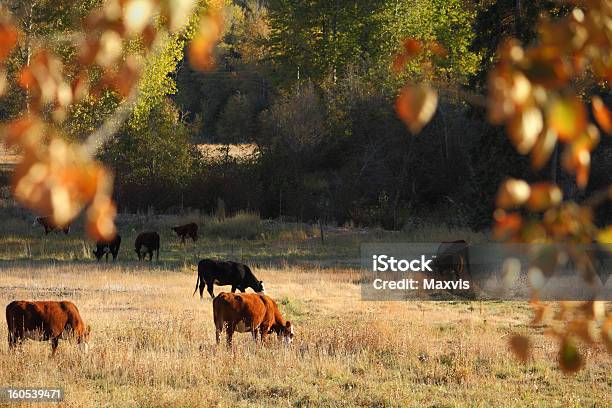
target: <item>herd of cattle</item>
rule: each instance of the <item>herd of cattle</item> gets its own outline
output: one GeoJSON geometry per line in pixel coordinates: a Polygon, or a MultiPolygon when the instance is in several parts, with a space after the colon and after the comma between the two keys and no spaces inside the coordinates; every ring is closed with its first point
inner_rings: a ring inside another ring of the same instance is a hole
{"type": "MultiPolygon", "coordinates": [[[[234,332],[250,332],[256,342],[258,333],[263,344],[269,334],[274,333],[288,345],[294,337],[294,328],[290,322],[284,319],[273,299],[265,294],[263,282],[257,279],[248,266],[237,262],[205,259],[199,262],[195,293],[199,288],[201,300],[205,287],[213,300],[213,318],[216,330],[216,341],[219,345],[221,333],[226,330],[227,345],[231,346],[234,332]],[[222,286],[231,285],[231,293],[222,292],[216,298],[213,291],[214,285],[222,286]],[[247,288],[253,289],[256,293],[245,293],[247,288]],[[236,294],[237,289],[243,293],[236,294]]],[[[13,301],[6,308],[9,350],[13,350],[26,339],[42,341],[51,341],[52,354],[55,354],[60,339],[74,338],[86,353],[91,330],[90,326],[85,325],[75,304],[68,301],[13,301]]],[[[154,251],[159,258],[160,238],[158,232],[146,232],[138,235],[135,242],[135,249],[139,260],[144,259],[148,253],[151,261],[154,251]]],[[[111,242],[98,242],[93,252],[98,261],[105,255],[108,262],[108,253],[116,260],[121,242],[121,238],[118,234],[111,242]]],[[[194,242],[198,239],[196,223],[171,228],[185,243],[185,237],[190,237],[194,242]]],[[[45,233],[60,229],[47,218],[39,217],[35,221],[45,227],[45,233]]],[[[70,227],[61,230],[68,234],[70,227]]]]}
{"type": "MultiPolygon", "coordinates": [[[[237,262],[204,259],[199,261],[196,285],[193,295],[198,291],[202,300],[205,288],[213,300],[213,318],[215,326],[217,345],[224,328],[226,332],[227,346],[231,346],[234,332],[250,332],[256,342],[258,333],[263,343],[269,334],[274,333],[286,343],[290,343],[294,336],[294,326],[284,319],[273,299],[266,295],[263,282],[256,277],[248,266],[237,262]],[[231,286],[231,293],[223,292],[215,297],[213,289],[214,285],[223,286],[231,286]],[[256,293],[245,293],[247,288],[251,288],[256,293]],[[236,294],[236,289],[243,293],[236,294]]],[[[53,355],[55,353],[60,339],[73,338],[86,351],[91,329],[85,325],[76,306],[70,301],[13,301],[6,308],[9,350],[15,349],[24,339],[32,339],[42,341],[51,341],[53,355]]],[[[442,275],[452,274],[456,277],[469,277],[467,250],[468,245],[464,240],[441,243],[438,251],[437,268],[442,275]]],[[[135,241],[135,249],[139,260],[145,259],[147,254],[152,262],[154,252],[159,260],[160,236],[156,231],[139,233],[135,241]]],[[[98,261],[105,255],[107,262],[109,253],[116,259],[121,245],[121,236],[117,234],[111,242],[97,242],[93,253],[98,261]]],[[[171,228],[183,242],[188,236],[195,242],[198,238],[198,226],[195,222],[171,228]]],[[[69,233],[69,227],[60,229],[47,218],[39,217],[35,221],[45,228],[45,234],[57,230],[69,233]]]]}

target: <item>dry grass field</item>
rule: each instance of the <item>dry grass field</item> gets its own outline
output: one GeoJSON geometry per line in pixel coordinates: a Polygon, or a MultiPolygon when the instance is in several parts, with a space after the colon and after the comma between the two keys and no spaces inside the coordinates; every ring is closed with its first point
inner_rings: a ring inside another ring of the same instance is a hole
{"type": "MultiPolygon", "coordinates": [[[[294,343],[288,349],[273,338],[266,346],[254,345],[249,334],[237,334],[233,351],[215,347],[211,300],[191,296],[195,285],[195,272],[189,268],[128,264],[107,265],[88,262],[3,262],[0,271],[0,305],[15,299],[68,299],[76,302],[85,321],[93,327],[90,353],[83,356],[75,345],[62,341],[55,357],[50,357],[50,344],[28,341],[19,353],[8,353],[6,342],[0,346],[0,386],[64,386],[67,398],[61,406],[160,407],[320,406],[325,407],[479,407],[543,406],[556,407],[609,407],[612,403],[612,363],[604,350],[590,349],[586,369],[574,376],[564,376],[555,366],[555,343],[535,329],[526,327],[530,312],[524,303],[416,302],[361,302],[357,272],[348,269],[256,268],[255,273],[266,282],[268,293],[277,300],[285,317],[293,321],[297,329],[294,343]],[[519,364],[507,350],[508,333],[516,331],[535,335],[536,360],[526,365],[519,364]]],[[[6,339],[6,325],[1,324],[0,339],[6,339]]]]}

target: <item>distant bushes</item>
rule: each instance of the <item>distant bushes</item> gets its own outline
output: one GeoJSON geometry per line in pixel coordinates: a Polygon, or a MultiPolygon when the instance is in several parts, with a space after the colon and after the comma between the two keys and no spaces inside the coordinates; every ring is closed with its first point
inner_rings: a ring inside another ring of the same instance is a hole
{"type": "Polygon", "coordinates": [[[221,238],[234,239],[253,239],[258,237],[264,232],[264,227],[258,214],[252,212],[240,211],[230,217],[224,218],[218,218],[214,217],[208,220],[204,227],[205,234],[209,236],[216,236],[221,238]]]}

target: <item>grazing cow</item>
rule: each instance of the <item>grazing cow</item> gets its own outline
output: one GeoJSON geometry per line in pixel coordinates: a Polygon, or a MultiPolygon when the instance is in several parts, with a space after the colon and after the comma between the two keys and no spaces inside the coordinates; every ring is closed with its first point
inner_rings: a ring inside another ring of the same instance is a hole
{"type": "Polygon", "coordinates": [[[241,292],[245,292],[246,288],[250,287],[256,292],[265,292],[263,282],[258,280],[252,272],[249,267],[243,264],[231,261],[218,261],[205,259],[198,262],[198,275],[196,283],[196,287],[192,296],[195,295],[199,285],[200,298],[202,298],[205,285],[210,296],[214,298],[213,287],[214,283],[220,286],[227,285],[231,285],[231,290],[233,294],[238,288],[241,292]]]}
{"type": "Polygon", "coordinates": [[[186,237],[190,237],[193,241],[193,242],[197,241],[198,237],[198,225],[195,223],[189,223],[184,225],[179,226],[175,226],[171,228],[177,235],[177,236],[181,238],[181,241],[184,245],[186,237]]]}
{"type": "Polygon", "coordinates": [[[138,255],[138,259],[141,260],[146,259],[146,256],[148,253],[152,262],[153,252],[156,251],[156,260],[159,261],[160,237],[157,232],[145,232],[138,235],[135,241],[135,251],[138,255]],[[145,251],[141,252],[141,247],[145,247],[145,251]]]}
{"type": "Polygon", "coordinates": [[[253,339],[257,342],[257,332],[259,331],[262,344],[264,342],[268,334],[274,332],[288,344],[294,339],[294,329],[291,323],[283,318],[275,302],[268,296],[260,293],[252,294],[238,294],[223,292],[213,299],[213,314],[216,331],[216,343],[220,344],[220,336],[225,326],[228,346],[231,347],[233,332],[251,332],[253,339]]]}
{"type": "Polygon", "coordinates": [[[70,230],[70,225],[63,227],[57,226],[49,215],[44,217],[36,217],[34,225],[39,224],[43,226],[45,230],[45,235],[48,235],[49,232],[57,231],[62,231],[66,234],[68,234],[70,230]]]}
{"type": "Polygon", "coordinates": [[[455,280],[462,279],[467,280],[470,278],[469,263],[469,257],[468,250],[469,246],[465,240],[456,240],[458,241],[442,242],[438,248],[436,257],[432,263],[432,268],[442,279],[455,280]]]}
{"type": "Polygon", "coordinates": [[[13,349],[25,339],[27,338],[39,341],[46,341],[51,340],[52,354],[55,354],[60,338],[67,339],[74,336],[84,352],[87,352],[89,335],[91,330],[89,326],[85,326],[77,308],[72,302],[66,301],[13,301],[6,308],[6,316],[8,328],[8,342],[9,350],[13,349]]]}
{"type": "Polygon", "coordinates": [[[96,244],[96,249],[92,251],[98,262],[105,254],[106,262],[108,262],[108,254],[111,253],[114,261],[116,260],[119,250],[121,242],[121,236],[117,233],[115,237],[112,241],[98,241],[96,244]]]}

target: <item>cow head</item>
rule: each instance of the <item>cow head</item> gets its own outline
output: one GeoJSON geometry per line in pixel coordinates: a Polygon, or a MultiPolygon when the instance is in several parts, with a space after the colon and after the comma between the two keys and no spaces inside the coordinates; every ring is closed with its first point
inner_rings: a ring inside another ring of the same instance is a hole
{"type": "Polygon", "coordinates": [[[281,332],[283,337],[283,340],[285,344],[289,344],[293,341],[294,333],[294,327],[291,323],[290,321],[287,321],[281,332]]]}
{"type": "Polygon", "coordinates": [[[87,325],[84,330],[82,334],[80,335],[78,339],[78,343],[81,349],[84,353],[87,353],[89,349],[89,345],[88,345],[91,332],[91,326],[87,325]]]}
{"type": "Polygon", "coordinates": [[[254,291],[258,293],[265,293],[265,289],[263,283],[263,281],[257,281],[255,285],[253,287],[254,291]]]}

